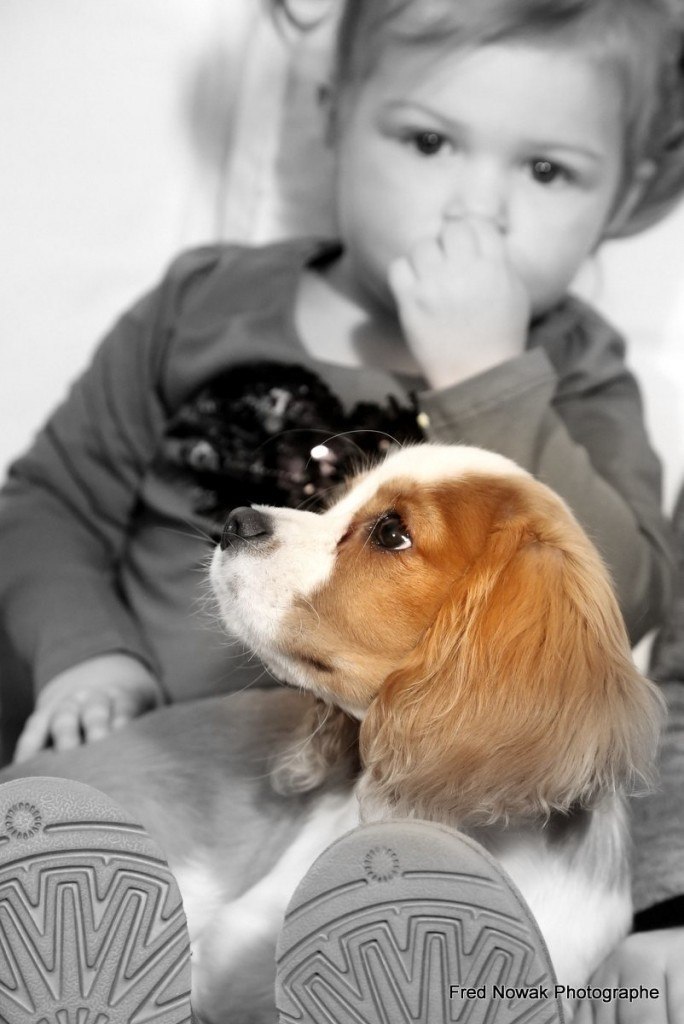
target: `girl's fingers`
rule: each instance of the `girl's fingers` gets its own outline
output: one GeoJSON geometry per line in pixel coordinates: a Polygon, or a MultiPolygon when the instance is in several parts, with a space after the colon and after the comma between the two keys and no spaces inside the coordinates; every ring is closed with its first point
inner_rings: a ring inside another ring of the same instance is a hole
{"type": "Polygon", "coordinates": [[[80,745],[82,741],[81,732],[80,709],[72,704],[63,707],[52,715],[50,730],[55,750],[67,750],[72,749],[80,745]]]}
{"type": "Polygon", "coordinates": [[[477,251],[482,258],[488,260],[504,261],[506,257],[505,237],[492,219],[481,217],[473,217],[471,225],[477,251]]]}
{"type": "Polygon", "coordinates": [[[444,255],[439,239],[424,239],[416,244],[408,255],[411,266],[417,278],[424,281],[432,281],[441,272],[444,262],[444,255]]]}
{"type": "Polygon", "coordinates": [[[20,763],[27,760],[39,752],[46,745],[50,730],[50,714],[46,711],[36,710],[27,720],[16,746],[13,759],[14,763],[20,763]]]}
{"type": "Polygon", "coordinates": [[[81,711],[81,723],[86,743],[103,738],[111,732],[111,708],[110,701],[103,696],[84,706],[81,711]]]}
{"type": "Polygon", "coordinates": [[[479,258],[502,261],[506,254],[504,237],[500,229],[491,218],[471,214],[462,218],[447,221],[440,237],[441,246],[448,259],[479,258]]]}
{"type": "Polygon", "coordinates": [[[401,257],[394,260],[390,265],[388,269],[388,282],[392,291],[395,295],[402,294],[410,290],[415,283],[415,274],[407,257],[401,257]]]}
{"type": "Polygon", "coordinates": [[[57,699],[45,700],[43,708],[39,705],[27,721],[15,749],[14,762],[20,763],[35,755],[51,743],[56,750],[67,750],[103,738],[116,728],[129,722],[139,714],[156,706],[161,702],[160,690],[151,682],[145,678],[132,683],[127,680],[125,684],[115,683],[89,689],[81,688],[72,693],[67,701],[57,705],[57,699]]]}
{"type": "Polygon", "coordinates": [[[130,708],[124,708],[114,712],[111,719],[111,730],[114,731],[119,729],[133,721],[137,716],[130,708]]]}

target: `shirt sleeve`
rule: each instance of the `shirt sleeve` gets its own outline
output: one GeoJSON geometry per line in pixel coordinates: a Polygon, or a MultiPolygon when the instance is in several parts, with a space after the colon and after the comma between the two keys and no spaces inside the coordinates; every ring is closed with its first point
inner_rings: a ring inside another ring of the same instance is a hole
{"type": "Polygon", "coordinates": [[[631,799],[634,852],[633,877],[634,906],[637,912],[680,898],[674,907],[680,907],[684,886],[684,749],[684,679],[680,678],[660,685],[667,704],[667,715],[659,755],[657,784],[651,793],[631,799]]]}
{"type": "Polygon", "coordinates": [[[659,683],[667,704],[667,713],[659,753],[657,782],[652,792],[632,802],[634,837],[634,899],[637,912],[635,923],[641,929],[684,925],[684,489],[679,496],[673,516],[677,559],[677,592],[665,624],[659,634],[653,649],[649,676],[659,683]]]}
{"type": "Polygon", "coordinates": [[[127,543],[130,520],[146,470],[157,449],[167,419],[160,384],[172,332],[170,309],[193,264],[192,255],[178,259],[161,285],[129,310],[117,323],[97,351],[89,368],[73,385],[64,403],[53,413],[27,453],[10,467],[8,478],[0,494],[0,601],[5,629],[19,655],[32,666],[36,687],[41,687],[57,673],[90,657],[118,650],[137,657],[155,671],[155,659],[117,589],[117,566],[127,543]]]}
{"type": "Polygon", "coordinates": [[[647,438],[639,389],[625,362],[623,342],[599,316],[574,299],[533,335],[530,349],[518,358],[440,392],[427,392],[418,398],[423,412],[427,415],[431,440],[477,445],[507,455],[563,496],[598,548],[612,574],[625,620],[633,644],[661,621],[670,598],[673,567],[669,530],[661,510],[661,466],[647,438]]]}

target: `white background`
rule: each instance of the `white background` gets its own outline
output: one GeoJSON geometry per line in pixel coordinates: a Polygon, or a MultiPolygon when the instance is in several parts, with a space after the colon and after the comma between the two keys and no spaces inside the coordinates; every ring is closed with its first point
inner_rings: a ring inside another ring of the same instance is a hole
{"type": "MultiPolygon", "coordinates": [[[[173,254],[186,245],[221,237],[259,241],[292,228],[269,187],[284,134],[282,128],[287,54],[252,0],[0,0],[0,472],[21,449],[82,366],[113,317],[156,280],[173,254]]],[[[669,506],[684,471],[684,206],[661,225],[635,240],[611,244],[583,275],[581,289],[628,335],[631,361],[642,383],[651,435],[666,464],[666,493],[669,506]]],[[[304,141],[298,141],[296,156],[311,168],[304,141]]],[[[311,71],[301,53],[296,58],[299,76],[311,71]]],[[[306,184],[313,199],[316,183],[306,184]]]]}

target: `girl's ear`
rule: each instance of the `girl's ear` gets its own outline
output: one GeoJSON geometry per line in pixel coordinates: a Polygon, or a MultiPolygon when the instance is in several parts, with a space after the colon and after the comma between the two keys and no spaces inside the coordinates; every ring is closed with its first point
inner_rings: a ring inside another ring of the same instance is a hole
{"type": "Polygon", "coordinates": [[[637,167],[630,183],[610,219],[603,234],[603,239],[615,238],[630,234],[631,230],[629,224],[633,214],[652,180],[656,170],[653,160],[643,160],[637,167]]]}

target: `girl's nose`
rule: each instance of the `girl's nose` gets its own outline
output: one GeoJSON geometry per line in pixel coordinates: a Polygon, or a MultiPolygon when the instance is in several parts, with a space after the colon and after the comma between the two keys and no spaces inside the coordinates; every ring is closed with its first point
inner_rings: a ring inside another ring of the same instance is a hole
{"type": "Polygon", "coordinates": [[[470,168],[465,168],[448,199],[444,213],[446,219],[462,219],[470,217],[491,221],[502,234],[507,234],[509,227],[509,200],[507,184],[504,176],[492,168],[474,166],[470,168]]]}

